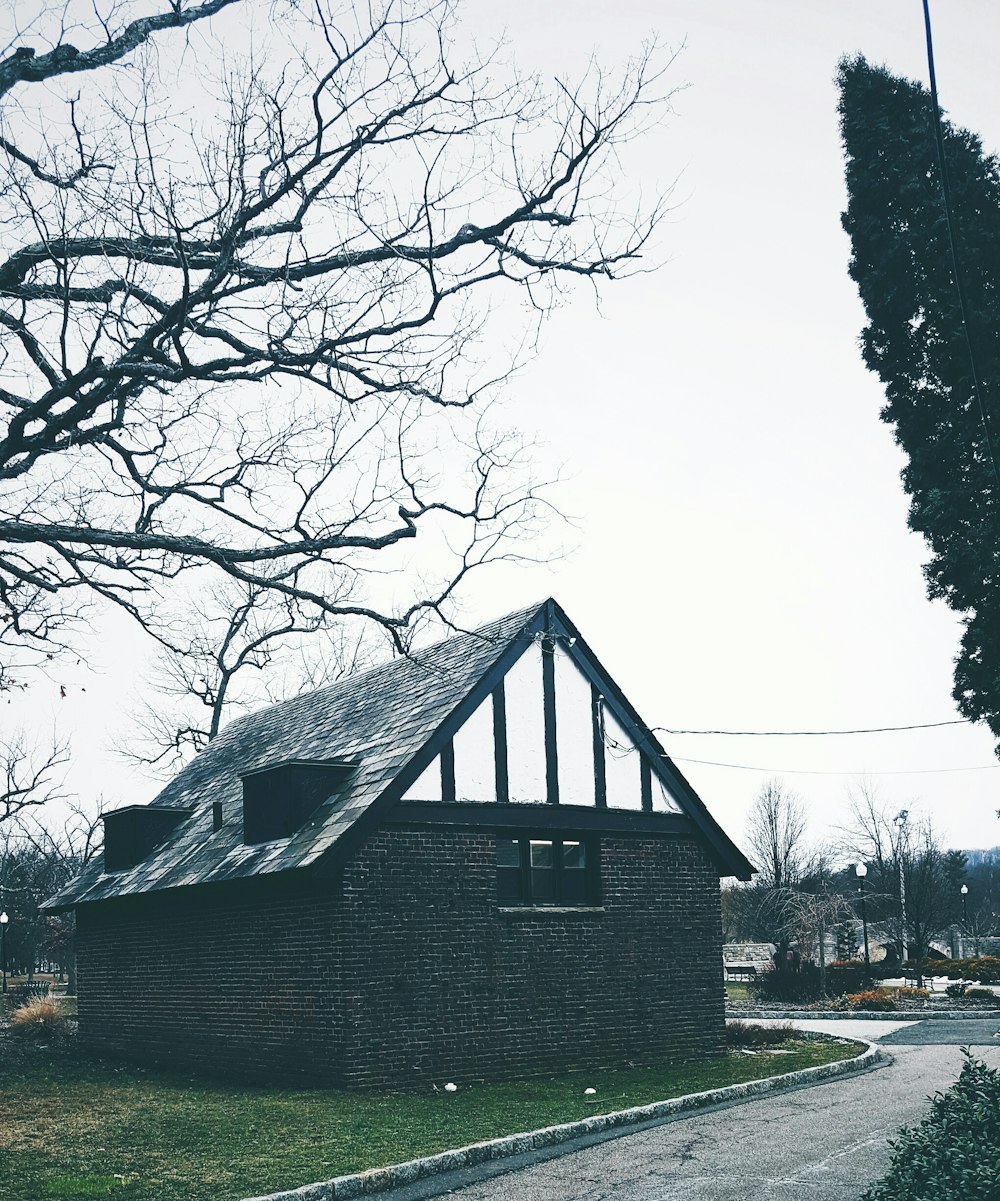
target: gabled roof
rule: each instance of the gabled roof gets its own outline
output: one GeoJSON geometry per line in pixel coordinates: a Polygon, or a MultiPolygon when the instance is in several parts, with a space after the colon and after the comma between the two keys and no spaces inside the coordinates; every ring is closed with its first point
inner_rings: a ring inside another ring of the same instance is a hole
{"type": "Polygon", "coordinates": [[[549,600],[360,674],[245,717],[231,724],[174,778],[152,804],[194,811],[159,848],[132,870],[105,874],[100,856],[44,907],[52,911],[80,904],[186,886],[235,880],[315,867],[348,841],[348,835],[369,827],[402,796],[457,729],[543,630],[560,633],[578,667],[596,683],[636,744],[647,750],[655,770],[705,837],[725,873],[748,878],[753,869],[708,812],[554,601],[549,600]],[[339,788],[292,838],[250,846],[242,840],[242,775],[292,760],[350,760],[359,763],[339,788]],[[222,802],[224,818],[221,829],[213,830],[213,802],[222,802]]]}

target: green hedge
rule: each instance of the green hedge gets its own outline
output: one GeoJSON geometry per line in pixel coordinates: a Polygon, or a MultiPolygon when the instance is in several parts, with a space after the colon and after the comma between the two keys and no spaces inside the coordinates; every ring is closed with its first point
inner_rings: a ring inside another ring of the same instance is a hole
{"type": "Polygon", "coordinates": [[[966,1060],[958,1080],[949,1090],[932,1098],[930,1114],[916,1127],[903,1131],[894,1142],[890,1170],[883,1180],[867,1190],[859,1201],[997,1201],[1000,1188],[1000,1072],[975,1059],[966,1048],[966,1060]]]}
{"type": "MultiPolygon", "coordinates": [[[[928,959],[923,962],[924,975],[944,975],[950,979],[962,979],[992,984],[1000,982],[1000,957],[986,955],[981,957],[949,960],[928,959]]],[[[902,967],[910,972],[916,971],[916,961],[906,960],[902,967]]]]}
{"type": "Polygon", "coordinates": [[[986,984],[993,984],[1000,983],[1000,958],[992,956],[982,956],[977,958],[955,961],[954,967],[949,966],[949,976],[953,971],[962,978],[970,981],[974,980],[986,984]]]}

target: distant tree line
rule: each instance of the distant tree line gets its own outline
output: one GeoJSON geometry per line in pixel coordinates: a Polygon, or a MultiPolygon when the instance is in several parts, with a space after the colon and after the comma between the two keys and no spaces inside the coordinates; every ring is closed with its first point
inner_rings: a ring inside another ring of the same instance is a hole
{"type": "Polygon", "coordinates": [[[929,819],[912,817],[907,809],[893,814],[869,785],[857,789],[852,797],[850,823],[833,843],[819,849],[808,844],[804,803],[779,780],[769,781],[757,794],[749,816],[745,843],[758,872],[751,883],[723,887],[724,940],[773,943],[780,963],[791,946],[817,958],[822,975],[829,945],[838,958],[856,958],[860,952],[861,884],[855,865],[865,864],[864,899],[870,942],[876,957],[899,961],[905,954],[919,965],[927,956],[932,944],[955,929],[977,955],[985,939],[1000,931],[1000,857],[978,857],[974,863],[964,851],[944,848],[929,819]]]}
{"type": "Polygon", "coordinates": [[[9,916],[6,931],[6,964],[8,975],[31,977],[43,966],[67,981],[70,994],[75,992],[75,920],[72,912],[55,915],[42,913],[39,906],[79,872],[99,846],[100,812],[87,813],[79,807],[70,807],[67,819],[57,827],[49,814],[0,824],[0,909],[9,916]]]}

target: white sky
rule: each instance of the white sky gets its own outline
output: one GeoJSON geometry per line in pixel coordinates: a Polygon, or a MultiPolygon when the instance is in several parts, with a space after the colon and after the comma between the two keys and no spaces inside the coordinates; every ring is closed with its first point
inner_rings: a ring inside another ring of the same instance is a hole
{"type": "MultiPolygon", "coordinates": [[[[601,3],[590,0],[464,0],[465,27],[485,44],[506,28],[513,56],[523,69],[578,76],[592,53],[613,68],[655,30],[667,44],[687,43],[673,70],[676,114],[622,162],[648,192],[679,177],[657,272],[607,288],[600,314],[583,292],[545,327],[540,355],[513,383],[506,400],[508,418],[548,445],[547,458],[568,470],[558,501],[578,522],[573,553],[555,566],[500,570],[470,583],[463,618],[482,621],[551,593],[560,602],[649,724],[683,728],[820,729],[943,721],[957,716],[950,695],[960,625],[949,609],[926,600],[921,569],[926,547],[907,530],[900,455],[879,415],[882,389],[863,368],[856,344],[864,315],[846,270],[850,246],[838,223],[844,196],[833,77],[839,56],[859,50],[904,75],[926,78],[920,0],[701,0],[601,3]]],[[[888,804],[921,808],[953,846],[1000,845],[1000,773],[988,730],[962,727],[852,738],[664,737],[664,743],[718,819],[739,842],[749,802],[762,781],[777,773],[805,799],[816,838],[842,822],[847,786],[868,771],[888,804]],[[754,772],[698,765],[688,758],[762,766],[754,772]]],[[[120,728],[141,646],[118,636],[106,653],[11,702],[44,733],[53,721],[76,737],[76,789],[127,804],[150,798],[157,788],[109,753],[107,731],[120,728]]],[[[1000,105],[994,80],[1000,12],[989,0],[939,0],[933,13],[941,101],[954,120],[980,131],[989,149],[1000,149],[1000,105]]]]}

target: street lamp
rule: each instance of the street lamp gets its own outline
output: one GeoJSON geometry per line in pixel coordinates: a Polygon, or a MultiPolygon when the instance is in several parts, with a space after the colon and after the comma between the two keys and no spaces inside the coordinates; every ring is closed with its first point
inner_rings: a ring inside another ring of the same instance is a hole
{"type": "Polygon", "coordinates": [[[9,915],[5,912],[0,912],[0,963],[2,963],[2,994],[8,993],[7,978],[6,934],[7,925],[9,921],[9,915]]]}
{"type": "Polygon", "coordinates": [[[903,852],[908,814],[908,809],[901,809],[892,820],[893,824],[897,826],[897,854],[899,873],[899,887],[901,918],[901,949],[902,961],[905,962],[908,957],[906,926],[905,887],[903,852]]]}
{"type": "Polygon", "coordinates": [[[967,884],[963,883],[960,890],[962,898],[963,921],[963,925],[967,927],[968,922],[967,915],[967,898],[969,891],[967,884]]]}
{"type": "Polygon", "coordinates": [[[861,912],[863,927],[865,972],[865,979],[866,987],[870,987],[871,981],[871,969],[864,888],[864,884],[868,869],[865,863],[858,861],[855,870],[858,881],[858,889],[860,896],[861,912]]]}

